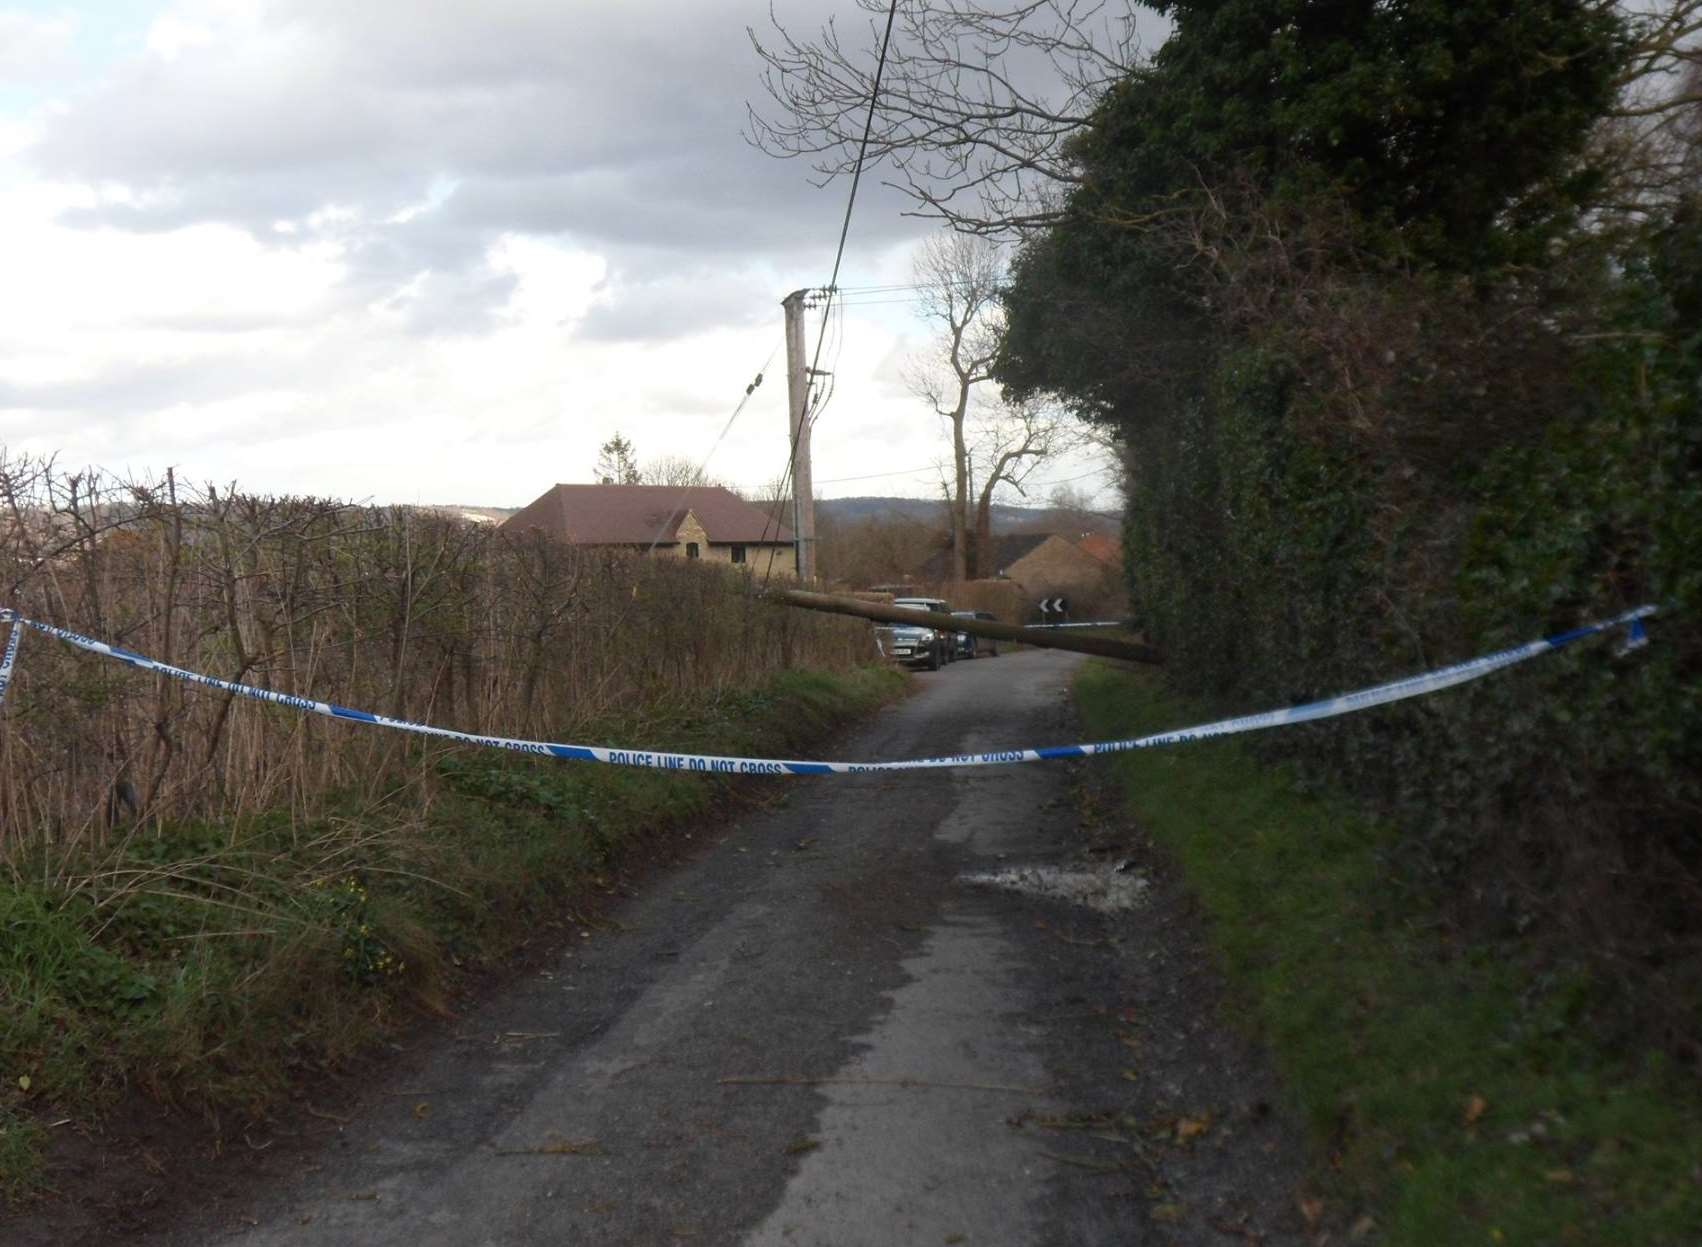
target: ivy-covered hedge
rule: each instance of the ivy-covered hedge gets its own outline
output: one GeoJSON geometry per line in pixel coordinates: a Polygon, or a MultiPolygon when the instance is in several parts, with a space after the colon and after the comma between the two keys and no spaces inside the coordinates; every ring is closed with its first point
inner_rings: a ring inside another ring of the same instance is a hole
{"type": "Polygon", "coordinates": [[[1702,115],[1672,115],[1660,128],[1630,129],[1615,108],[1644,115],[1682,70],[1649,59],[1661,15],[1607,4],[1392,3],[1344,7],[1301,0],[1165,0],[1171,37],[1107,94],[1072,148],[1079,174],[1054,225],[1025,243],[1014,266],[998,375],[1015,397],[1051,396],[1118,432],[1129,452],[1128,569],[1133,605],[1181,690],[1247,709],[1317,697],[1475,655],[1651,601],[1661,605],[1650,648],[1625,656],[1594,642],[1445,695],[1268,737],[1262,746],[1376,806],[1403,830],[1389,851],[1387,883],[1448,898],[1452,924],[1476,938],[1521,937],[1538,978],[1584,970],[1580,1007],[1606,1028],[1632,1025],[1702,1060],[1702,645],[1694,625],[1702,582],[1702,115]]]}
{"type": "MultiPolygon", "coordinates": [[[[1181,688],[1248,708],[1320,696],[1471,656],[1649,601],[1661,605],[1649,648],[1622,656],[1611,642],[1590,643],[1437,697],[1270,736],[1264,746],[1323,780],[1359,792],[1405,827],[1390,880],[1445,892],[1476,935],[1538,935],[1545,961],[1593,964],[1594,1015],[1605,1025],[1655,1023],[1670,1046],[1693,1050],[1702,971],[1702,644],[1694,624],[1702,599],[1702,329],[1684,330],[1684,289],[1648,265],[1627,275],[1616,331],[1575,352],[1562,410],[1527,414],[1524,437],[1462,455],[1444,471],[1421,474],[1409,456],[1369,451],[1362,435],[1317,436],[1317,403],[1302,361],[1273,343],[1226,352],[1200,394],[1161,418],[1132,423],[1126,555],[1137,615],[1167,656],[1167,675],[1181,688]]],[[[1422,421],[1423,410],[1390,408],[1385,420],[1422,421]]],[[[1488,354],[1487,366],[1516,371],[1522,362],[1488,354]]]]}

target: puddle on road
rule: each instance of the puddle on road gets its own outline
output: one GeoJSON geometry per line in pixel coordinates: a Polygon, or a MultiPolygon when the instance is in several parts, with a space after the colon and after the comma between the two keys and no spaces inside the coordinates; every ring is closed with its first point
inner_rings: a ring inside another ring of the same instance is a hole
{"type": "Polygon", "coordinates": [[[1150,883],[1142,874],[1121,868],[1117,862],[1098,867],[1071,869],[1049,866],[1022,866],[959,876],[959,881],[972,886],[996,887],[1074,903],[1107,913],[1129,910],[1141,902],[1150,883]]]}

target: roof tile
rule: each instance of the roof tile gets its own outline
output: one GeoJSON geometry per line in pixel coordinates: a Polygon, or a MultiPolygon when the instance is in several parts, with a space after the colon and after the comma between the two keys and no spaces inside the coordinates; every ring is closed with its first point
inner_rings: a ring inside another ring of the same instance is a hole
{"type": "Polygon", "coordinates": [[[712,543],[789,544],[794,540],[790,528],[771,519],[768,513],[720,486],[663,486],[596,484],[558,484],[504,522],[503,528],[516,532],[535,527],[583,545],[648,545],[661,541],[670,543],[688,511],[695,515],[712,543]]]}

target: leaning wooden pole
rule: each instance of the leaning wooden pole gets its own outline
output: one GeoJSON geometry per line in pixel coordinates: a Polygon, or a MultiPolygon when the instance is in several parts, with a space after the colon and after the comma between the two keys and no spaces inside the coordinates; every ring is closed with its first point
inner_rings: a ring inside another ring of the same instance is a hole
{"type": "Polygon", "coordinates": [[[792,589],[771,589],[766,596],[770,601],[805,609],[846,615],[886,623],[924,625],[945,632],[962,632],[978,636],[1149,664],[1159,664],[1163,660],[1155,648],[1142,642],[1118,640],[1101,636],[1084,636],[1043,629],[1032,629],[1006,624],[792,589]]]}

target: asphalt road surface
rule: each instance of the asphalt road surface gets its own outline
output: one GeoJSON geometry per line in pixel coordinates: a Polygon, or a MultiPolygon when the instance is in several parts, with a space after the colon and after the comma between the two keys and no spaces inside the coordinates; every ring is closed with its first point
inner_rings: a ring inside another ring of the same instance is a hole
{"type": "MultiPolygon", "coordinates": [[[[774,806],[683,841],[687,854],[550,965],[501,992],[410,1053],[362,1095],[360,1110],[314,1155],[240,1199],[202,1208],[175,1227],[131,1241],[259,1247],[477,1247],[516,1244],[746,1244],[752,1247],[1292,1241],[1298,1150],[1239,1043],[1216,1032],[1211,994],[1169,923],[1158,933],[1143,902],[1123,914],[973,881],[968,877],[1037,864],[1092,870],[1138,897],[1144,880],[1103,843],[1091,854],[1073,790],[1091,763],[1051,763],[946,773],[776,779],[774,806]]],[[[875,759],[1073,741],[1068,685],[1077,657],[1039,650],[962,663],[919,677],[921,690],[836,748],[836,757],[875,759]]]]}

